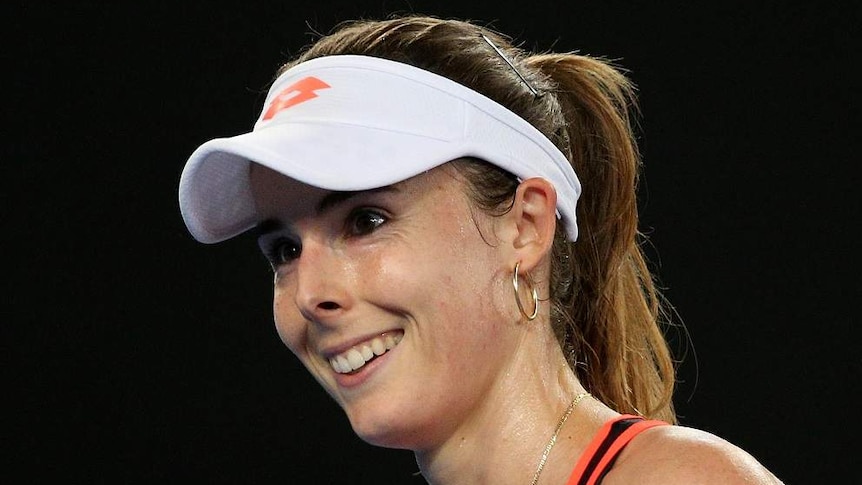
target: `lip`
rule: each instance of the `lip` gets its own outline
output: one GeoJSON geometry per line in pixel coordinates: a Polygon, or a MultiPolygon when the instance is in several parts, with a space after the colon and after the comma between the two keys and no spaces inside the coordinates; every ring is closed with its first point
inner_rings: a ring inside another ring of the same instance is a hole
{"type": "Polygon", "coordinates": [[[384,332],[375,333],[366,337],[357,339],[348,344],[342,344],[332,348],[322,353],[326,358],[326,366],[330,371],[336,384],[341,388],[346,389],[356,388],[366,383],[384,367],[398,350],[400,343],[383,354],[378,356],[358,370],[352,373],[346,374],[335,372],[328,363],[329,359],[358,345],[385,334],[395,332],[401,333],[403,338],[404,329],[394,329],[384,332]]]}
{"type": "Polygon", "coordinates": [[[393,328],[393,329],[372,333],[341,343],[335,346],[327,347],[319,352],[326,361],[355,347],[371,340],[389,333],[399,333],[403,335],[404,330],[399,328],[393,328]]]}
{"type": "Polygon", "coordinates": [[[346,389],[351,389],[356,388],[364,384],[374,377],[391,359],[394,352],[398,349],[396,347],[382,355],[369,362],[356,372],[348,374],[340,374],[331,369],[331,372],[337,385],[341,388],[346,389]]]}

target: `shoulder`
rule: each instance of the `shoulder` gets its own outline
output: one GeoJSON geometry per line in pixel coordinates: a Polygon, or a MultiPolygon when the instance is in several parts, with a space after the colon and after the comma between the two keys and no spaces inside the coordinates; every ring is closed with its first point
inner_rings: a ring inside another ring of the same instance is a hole
{"type": "Polygon", "coordinates": [[[782,484],[779,480],[751,455],[737,446],[713,434],[697,429],[675,425],[650,428],[634,438],[620,455],[616,463],[603,482],[607,485],[630,483],[651,484],[754,484],[782,484]]]}

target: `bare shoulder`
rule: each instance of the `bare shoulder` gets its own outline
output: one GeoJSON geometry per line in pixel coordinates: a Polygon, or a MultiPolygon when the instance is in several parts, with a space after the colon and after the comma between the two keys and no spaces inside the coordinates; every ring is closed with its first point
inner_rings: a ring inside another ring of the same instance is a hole
{"type": "Polygon", "coordinates": [[[607,485],[636,483],[643,484],[754,484],[783,484],[780,480],[746,451],[715,435],[701,430],[680,426],[660,426],[645,431],[639,435],[627,446],[603,482],[607,485]]]}

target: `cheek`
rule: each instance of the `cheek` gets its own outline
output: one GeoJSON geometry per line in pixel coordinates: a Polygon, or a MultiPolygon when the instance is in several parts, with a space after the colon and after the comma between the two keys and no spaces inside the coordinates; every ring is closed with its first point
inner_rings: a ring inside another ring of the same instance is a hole
{"type": "Polygon", "coordinates": [[[295,354],[301,357],[306,347],[307,334],[304,321],[294,303],[292,299],[288,297],[286,293],[276,289],[274,293],[273,302],[273,315],[277,333],[284,344],[295,354]]]}

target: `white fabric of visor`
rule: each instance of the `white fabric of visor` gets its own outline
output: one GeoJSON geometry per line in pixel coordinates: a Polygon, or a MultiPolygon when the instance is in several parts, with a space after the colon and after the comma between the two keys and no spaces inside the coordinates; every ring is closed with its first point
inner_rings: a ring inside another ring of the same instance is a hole
{"type": "Polygon", "coordinates": [[[406,64],[373,57],[348,55],[317,58],[300,64],[285,72],[273,83],[253,132],[207,141],[191,154],[181,175],[179,191],[180,210],[192,237],[207,244],[223,241],[254,227],[259,222],[249,184],[249,161],[259,163],[303,183],[328,190],[341,191],[365,190],[394,184],[452,160],[470,155],[500,167],[523,179],[540,176],[550,181],[557,191],[557,210],[572,241],[577,238],[576,205],[581,189],[578,178],[565,156],[544,135],[523,119],[487,97],[446,78],[406,64]],[[292,93],[290,87],[311,76],[328,86],[301,90],[302,99],[265,120],[275,98],[292,93]]]}

